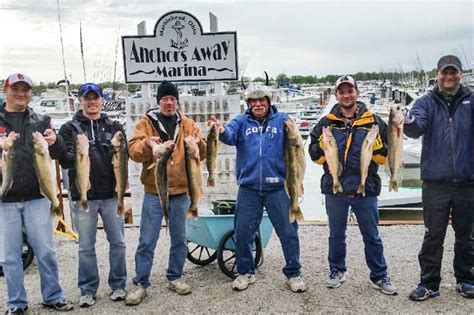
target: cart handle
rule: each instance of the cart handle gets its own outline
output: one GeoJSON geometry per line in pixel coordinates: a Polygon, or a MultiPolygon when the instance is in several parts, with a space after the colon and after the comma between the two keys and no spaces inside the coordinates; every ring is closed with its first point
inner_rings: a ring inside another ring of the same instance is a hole
{"type": "Polygon", "coordinates": [[[229,209],[233,207],[227,202],[223,201],[222,201],[218,203],[216,207],[221,207],[221,205],[224,205],[224,207],[229,209]]]}

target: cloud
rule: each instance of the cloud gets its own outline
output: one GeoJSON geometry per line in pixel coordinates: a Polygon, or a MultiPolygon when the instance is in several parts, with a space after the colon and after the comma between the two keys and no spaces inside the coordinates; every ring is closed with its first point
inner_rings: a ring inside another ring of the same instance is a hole
{"type": "MultiPolygon", "coordinates": [[[[72,74],[72,82],[83,82],[79,35],[79,21],[82,21],[84,52],[88,79],[101,80],[112,76],[116,56],[115,50],[119,36],[136,34],[138,22],[146,21],[148,35],[152,32],[159,17],[172,10],[185,10],[199,19],[205,32],[209,31],[209,10],[218,17],[220,31],[237,31],[240,57],[250,57],[245,76],[260,77],[265,69],[274,77],[279,73],[323,76],[332,73],[350,73],[360,71],[377,71],[399,67],[413,67],[418,54],[424,69],[432,69],[440,56],[445,53],[464,54],[463,61],[473,55],[473,1],[262,1],[227,1],[223,0],[160,2],[153,0],[88,0],[78,1],[60,0],[63,39],[67,72],[72,74]],[[447,12],[456,12],[456,18],[447,12]]],[[[0,36],[2,43],[0,54],[0,77],[5,76],[20,69],[41,81],[54,81],[63,76],[63,68],[56,1],[46,0],[0,0],[2,15],[0,22],[0,36]]],[[[122,74],[121,44],[118,56],[118,71],[122,74]]]]}

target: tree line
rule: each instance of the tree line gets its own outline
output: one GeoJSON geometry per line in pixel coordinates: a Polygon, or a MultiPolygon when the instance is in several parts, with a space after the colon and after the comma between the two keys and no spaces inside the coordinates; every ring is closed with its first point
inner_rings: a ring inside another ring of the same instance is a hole
{"type": "MultiPolygon", "coordinates": [[[[356,80],[367,81],[375,80],[376,81],[381,81],[388,80],[392,82],[405,82],[414,80],[422,82],[428,78],[436,77],[436,69],[425,72],[424,70],[407,72],[398,71],[388,72],[359,72],[351,74],[356,80]]],[[[283,84],[333,84],[342,74],[332,74],[321,77],[314,75],[309,75],[305,76],[299,75],[294,75],[290,76],[284,73],[280,73],[276,77],[269,80],[280,85],[283,84]]],[[[248,78],[244,78],[245,81],[262,82],[266,81],[261,76],[254,79],[248,78]]]]}
{"type": "MultiPolygon", "coordinates": [[[[351,74],[356,80],[367,81],[383,81],[388,80],[394,83],[418,82],[423,85],[429,78],[434,78],[436,75],[436,69],[432,69],[431,71],[424,71],[424,70],[405,72],[401,71],[383,72],[359,72],[351,74]]],[[[274,78],[270,78],[270,82],[280,85],[291,84],[334,84],[337,79],[344,74],[332,74],[321,77],[314,75],[288,75],[284,73],[280,73],[274,78]]],[[[140,89],[140,84],[126,84],[122,82],[103,82],[98,84],[103,88],[101,89],[111,88],[115,90],[127,90],[132,93],[140,89]]],[[[49,89],[57,88],[57,84],[53,82],[45,83],[46,82],[41,82],[33,86],[33,93],[38,94],[49,89]]],[[[265,82],[265,78],[259,77],[253,78],[249,77],[244,77],[244,82],[265,82]]],[[[69,87],[70,90],[78,90],[82,84],[71,84],[69,87]]],[[[468,68],[466,72],[471,71],[468,68]]]]}

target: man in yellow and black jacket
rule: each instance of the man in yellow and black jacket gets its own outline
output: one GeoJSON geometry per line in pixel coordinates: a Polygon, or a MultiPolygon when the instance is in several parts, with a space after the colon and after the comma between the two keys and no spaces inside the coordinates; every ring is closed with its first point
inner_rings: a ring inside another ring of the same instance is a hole
{"type": "Polygon", "coordinates": [[[374,287],[391,296],[397,292],[392,284],[387,272],[387,266],[383,253],[383,245],[378,230],[378,217],[377,198],[381,190],[381,180],[377,173],[378,166],[385,163],[387,155],[387,125],[382,119],[368,110],[364,103],[358,101],[359,91],[353,77],[347,75],[339,78],[336,82],[336,98],[338,102],[327,116],[322,117],[311,133],[311,142],[309,146],[309,154],[314,162],[323,165],[324,171],[321,181],[321,190],[324,195],[330,230],[329,243],[329,263],[330,271],[326,282],[327,288],[337,288],[345,279],[346,266],[345,262],[346,252],[345,236],[349,207],[354,211],[364,240],[366,261],[370,271],[370,279],[374,287]],[[344,192],[333,194],[333,179],[326,162],[322,137],[322,127],[330,127],[337,144],[339,159],[342,166],[339,177],[344,192]],[[379,126],[379,133],[373,146],[373,156],[368,171],[368,175],[365,185],[365,197],[357,193],[358,188],[361,181],[360,168],[361,149],[368,132],[374,124],[379,126]]]}

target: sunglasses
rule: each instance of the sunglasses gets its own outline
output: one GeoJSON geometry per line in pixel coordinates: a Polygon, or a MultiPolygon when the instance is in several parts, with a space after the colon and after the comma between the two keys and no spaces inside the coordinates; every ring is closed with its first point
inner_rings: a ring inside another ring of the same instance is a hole
{"type": "Polygon", "coordinates": [[[102,90],[97,84],[91,83],[85,83],[87,84],[83,84],[80,89],[78,94],[81,96],[84,96],[88,91],[92,91],[96,92],[100,96],[102,96],[102,90]]]}

